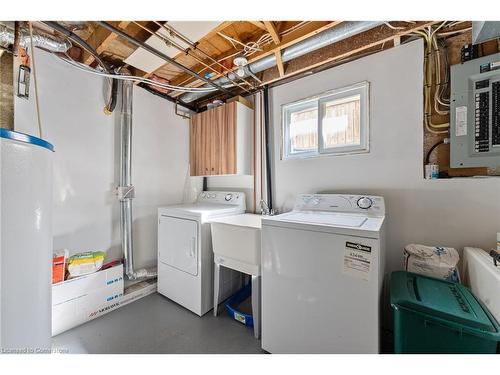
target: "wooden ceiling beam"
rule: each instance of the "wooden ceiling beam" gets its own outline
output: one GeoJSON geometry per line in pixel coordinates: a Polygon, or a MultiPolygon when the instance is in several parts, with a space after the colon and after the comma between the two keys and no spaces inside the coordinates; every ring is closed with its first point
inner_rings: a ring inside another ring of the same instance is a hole
{"type": "MultiPolygon", "coordinates": [[[[89,37],[86,41],[100,54],[106,50],[110,43],[116,39],[117,35],[102,27],[98,27],[89,37]]],[[[125,29],[132,21],[122,21],[120,22],[110,22],[113,26],[117,26],[118,28],[125,29]]],[[[85,64],[89,65],[93,63],[94,57],[87,52],[85,50],[83,60],[85,64]]]]}
{"type": "Polygon", "coordinates": [[[264,47],[262,52],[255,53],[249,60],[249,64],[264,57],[274,54],[276,50],[281,50],[288,47],[317,34],[334,27],[343,22],[341,21],[333,21],[329,22],[321,21],[312,21],[308,24],[282,37],[280,44],[276,45],[271,44],[264,47]]]}
{"type": "Polygon", "coordinates": [[[282,58],[282,53],[280,50],[276,50],[275,53],[276,60],[277,64],[278,70],[280,77],[284,77],[285,73],[284,66],[282,58]]]}
{"type": "Polygon", "coordinates": [[[378,45],[383,45],[387,43],[393,43],[394,39],[410,34],[417,30],[440,23],[435,21],[422,21],[410,25],[403,23],[397,27],[405,27],[405,29],[399,30],[394,30],[387,27],[381,27],[373,29],[352,37],[327,46],[319,50],[287,62],[287,73],[281,76],[278,68],[272,68],[265,71],[262,78],[261,86],[265,85],[315,69],[323,65],[339,61],[372,49],[378,45]]]}
{"type": "Polygon", "coordinates": [[[280,44],[280,37],[276,27],[272,21],[263,21],[264,24],[267,30],[271,36],[275,44],[278,45],[280,44]]]}
{"type": "Polygon", "coordinates": [[[248,22],[261,29],[267,32],[268,30],[266,26],[263,22],[259,21],[248,21],[248,22]]]}

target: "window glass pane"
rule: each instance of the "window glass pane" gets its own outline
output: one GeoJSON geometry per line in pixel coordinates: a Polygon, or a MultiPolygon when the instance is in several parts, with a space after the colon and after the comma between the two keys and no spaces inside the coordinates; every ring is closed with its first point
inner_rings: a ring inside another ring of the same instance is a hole
{"type": "Polygon", "coordinates": [[[360,128],[360,101],[361,97],[358,93],[357,95],[325,102],[323,106],[322,133],[323,141],[323,148],[329,148],[356,145],[361,145],[360,128]]]}
{"type": "Polygon", "coordinates": [[[318,146],[318,116],[317,103],[314,107],[305,109],[298,111],[294,111],[290,113],[289,127],[289,136],[290,148],[289,150],[290,154],[306,152],[316,151],[318,146]]]}

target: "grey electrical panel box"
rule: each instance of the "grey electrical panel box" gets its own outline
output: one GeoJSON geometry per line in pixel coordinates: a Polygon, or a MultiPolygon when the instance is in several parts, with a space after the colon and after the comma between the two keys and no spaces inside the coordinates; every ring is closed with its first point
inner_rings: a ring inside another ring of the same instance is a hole
{"type": "Polygon", "coordinates": [[[464,167],[500,167],[500,53],[495,54],[475,59],[464,63],[451,66],[450,129],[450,151],[451,167],[457,168],[464,167]]]}

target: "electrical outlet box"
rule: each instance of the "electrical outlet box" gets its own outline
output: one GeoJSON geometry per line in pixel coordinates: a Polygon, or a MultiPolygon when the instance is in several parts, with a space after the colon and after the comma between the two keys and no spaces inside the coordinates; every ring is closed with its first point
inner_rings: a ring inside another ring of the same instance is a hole
{"type": "Polygon", "coordinates": [[[475,59],[464,63],[451,66],[450,126],[450,162],[452,168],[469,167],[500,167],[500,53],[495,54],[475,59]]]}

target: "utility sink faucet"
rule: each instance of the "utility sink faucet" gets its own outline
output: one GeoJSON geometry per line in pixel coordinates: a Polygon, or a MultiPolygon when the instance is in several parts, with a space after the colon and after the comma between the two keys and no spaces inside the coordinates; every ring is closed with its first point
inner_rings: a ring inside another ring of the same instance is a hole
{"type": "Polygon", "coordinates": [[[260,202],[260,207],[261,213],[262,215],[271,216],[275,214],[275,213],[274,209],[270,209],[268,204],[265,200],[261,199],[260,202]]]}

